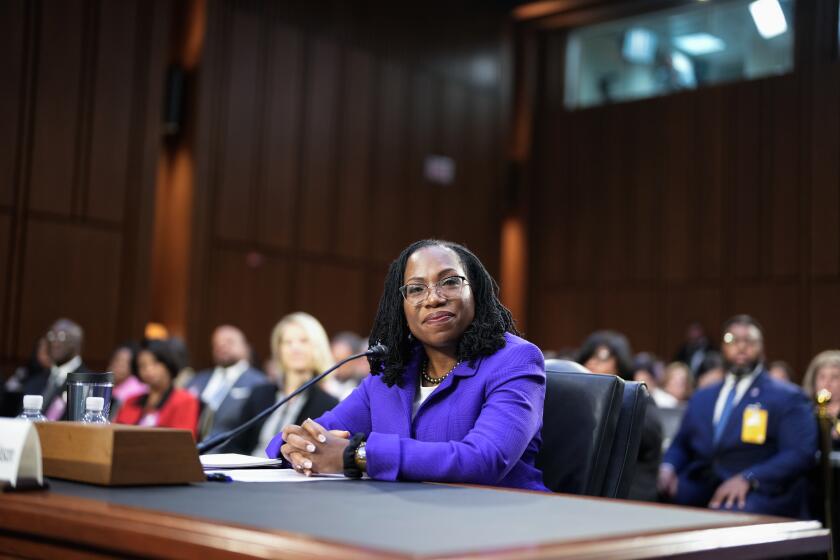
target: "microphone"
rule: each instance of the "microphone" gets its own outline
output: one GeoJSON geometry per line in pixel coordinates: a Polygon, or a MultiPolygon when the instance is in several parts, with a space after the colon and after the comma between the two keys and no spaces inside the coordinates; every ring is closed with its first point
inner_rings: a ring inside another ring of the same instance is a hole
{"type": "Polygon", "coordinates": [[[385,345],[378,343],[371,347],[366,351],[352,355],[340,361],[322,373],[306,382],[290,394],[239,426],[206,439],[197,445],[198,454],[203,454],[215,448],[225,444],[244,431],[269,415],[293,398],[303,392],[346,363],[358,358],[368,356],[384,357],[389,352],[385,345]]]}

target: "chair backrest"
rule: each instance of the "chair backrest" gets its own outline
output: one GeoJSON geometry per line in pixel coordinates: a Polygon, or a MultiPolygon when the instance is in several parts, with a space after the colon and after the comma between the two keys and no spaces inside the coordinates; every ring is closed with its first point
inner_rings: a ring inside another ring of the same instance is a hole
{"type": "Polygon", "coordinates": [[[551,491],[598,496],[602,490],[621,408],[624,387],[624,383],[620,378],[610,375],[594,375],[577,371],[569,371],[569,366],[558,360],[546,360],[547,381],[542,433],[542,447],[535,464],[542,470],[545,484],[551,491]]]}
{"type": "Polygon", "coordinates": [[[643,382],[625,381],[623,399],[615,436],[607,468],[605,480],[601,495],[605,497],[618,498],[627,498],[631,484],[635,472],[641,443],[643,427],[650,397],[647,388],[643,382]]]}

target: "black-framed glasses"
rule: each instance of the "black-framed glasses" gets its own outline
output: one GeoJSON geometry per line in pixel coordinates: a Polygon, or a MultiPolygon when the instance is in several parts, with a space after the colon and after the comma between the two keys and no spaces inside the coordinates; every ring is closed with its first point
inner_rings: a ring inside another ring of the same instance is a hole
{"type": "Polygon", "coordinates": [[[399,290],[405,300],[412,305],[418,305],[423,303],[428,297],[434,287],[437,294],[441,297],[448,300],[456,298],[460,296],[463,286],[467,284],[466,277],[462,276],[454,275],[443,279],[431,285],[420,283],[412,283],[401,286],[399,290]]]}

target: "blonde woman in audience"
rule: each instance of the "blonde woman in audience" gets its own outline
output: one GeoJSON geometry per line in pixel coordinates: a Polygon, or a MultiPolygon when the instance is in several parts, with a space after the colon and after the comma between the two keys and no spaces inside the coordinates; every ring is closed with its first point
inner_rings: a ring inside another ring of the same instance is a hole
{"type": "MultiPolygon", "coordinates": [[[[275,326],[270,337],[271,351],[277,377],[273,378],[274,384],[254,388],[243,408],[243,419],[250,419],[296,389],[309,380],[334,364],[327,335],[319,320],[304,312],[297,312],[286,316],[275,326]]],[[[316,385],[282,406],[264,421],[257,424],[236,438],[226,447],[225,451],[265,456],[264,449],[274,436],[287,424],[302,424],[306,419],[318,417],[338,404],[338,400],[316,385]]]]}
{"type": "MultiPolygon", "coordinates": [[[[815,356],[808,367],[802,382],[803,389],[813,401],[816,395],[823,389],[827,390],[831,393],[832,397],[828,405],[828,411],[834,419],[840,417],[840,350],[826,350],[815,356]]],[[[836,422],[832,433],[835,449],[840,443],[840,433],[836,422]]]]}
{"type": "Polygon", "coordinates": [[[673,362],[666,367],[663,378],[662,389],[667,393],[672,396],[681,404],[687,402],[690,397],[693,390],[693,377],[691,372],[687,365],[681,362],[673,362]]]}

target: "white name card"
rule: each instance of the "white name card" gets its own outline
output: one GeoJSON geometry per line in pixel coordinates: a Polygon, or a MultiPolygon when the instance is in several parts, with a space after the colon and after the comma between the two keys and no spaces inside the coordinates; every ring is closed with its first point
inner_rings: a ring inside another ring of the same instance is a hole
{"type": "Polygon", "coordinates": [[[13,487],[35,484],[43,486],[43,471],[41,446],[37,430],[31,421],[6,418],[0,418],[0,485],[6,483],[13,487]]]}

